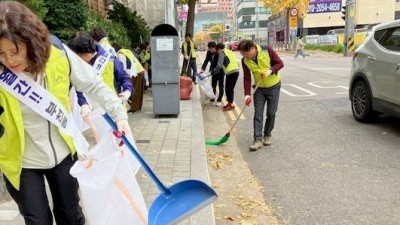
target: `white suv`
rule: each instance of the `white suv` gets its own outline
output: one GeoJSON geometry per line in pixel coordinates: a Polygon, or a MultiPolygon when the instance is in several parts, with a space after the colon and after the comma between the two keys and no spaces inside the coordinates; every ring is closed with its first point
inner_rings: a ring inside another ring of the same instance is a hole
{"type": "Polygon", "coordinates": [[[353,114],[356,120],[362,122],[369,122],[375,119],[382,113],[386,113],[395,116],[400,116],[400,19],[392,22],[376,25],[363,44],[358,47],[353,56],[349,94],[353,114]]]}

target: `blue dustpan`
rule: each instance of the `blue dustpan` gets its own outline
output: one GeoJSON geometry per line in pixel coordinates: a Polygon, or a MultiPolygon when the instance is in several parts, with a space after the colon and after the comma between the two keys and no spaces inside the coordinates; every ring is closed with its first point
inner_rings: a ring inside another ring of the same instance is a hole
{"type": "MultiPolygon", "coordinates": [[[[202,181],[194,180],[186,180],[175,184],[168,188],[162,183],[150,168],[134,147],[123,134],[122,140],[140,163],[145,171],[157,186],[162,193],[153,201],[148,214],[148,225],[167,225],[175,223],[187,217],[202,208],[212,203],[217,197],[217,196],[214,190],[202,181]]],[[[107,114],[102,115],[115,131],[117,129],[112,119],[108,114],[107,114]]]]}
{"type": "Polygon", "coordinates": [[[198,73],[194,74],[201,80],[203,80],[208,77],[211,76],[213,75],[211,74],[209,74],[205,76],[201,75],[203,74],[198,73]]]}

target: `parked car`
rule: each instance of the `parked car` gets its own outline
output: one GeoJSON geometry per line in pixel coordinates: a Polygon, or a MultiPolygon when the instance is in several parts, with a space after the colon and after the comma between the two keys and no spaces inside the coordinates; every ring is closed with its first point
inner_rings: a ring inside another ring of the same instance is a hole
{"type": "Polygon", "coordinates": [[[371,33],[361,45],[357,49],[353,55],[349,93],[353,115],[356,120],[362,122],[370,122],[377,118],[380,114],[384,113],[400,117],[400,19],[394,21],[377,25],[372,29],[371,33]]]}

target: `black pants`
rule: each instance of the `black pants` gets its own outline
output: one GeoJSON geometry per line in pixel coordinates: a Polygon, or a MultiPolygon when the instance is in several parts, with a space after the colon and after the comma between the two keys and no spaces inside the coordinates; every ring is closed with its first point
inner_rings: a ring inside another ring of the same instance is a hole
{"type": "Polygon", "coordinates": [[[225,89],[227,101],[228,103],[232,104],[234,100],[234,90],[239,74],[239,72],[235,72],[226,76],[226,80],[225,89]]]}
{"type": "Polygon", "coordinates": [[[11,196],[17,204],[20,212],[24,219],[26,225],[53,225],[53,219],[45,189],[45,182],[44,178],[46,177],[50,188],[54,206],[53,211],[55,219],[57,225],[85,225],[85,219],[80,206],[79,207],[78,185],[77,180],[70,175],[69,171],[75,161],[68,155],[60,164],[53,168],[49,169],[22,169],[20,180],[20,191],[16,190],[5,176],[6,187],[11,196]]]}
{"type": "Polygon", "coordinates": [[[184,59],[183,66],[181,74],[185,74],[190,77],[191,77],[193,82],[197,79],[196,78],[195,74],[197,73],[197,69],[196,58],[192,58],[188,61],[189,60],[184,59]],[[188,66],[187,62],[188,63],[190,64],[188,66]],[[193,70],[193,74],[192,72],[193,70]]]}
{"type": "Polygon", "coordinates": [[[216,89],[218,83],[219,90],[219,94],[217,100],[217,102],[221,102],[224,92],[224,82],[225,76],[223,72],[219,73],[218,73],[212,76],[212,86],[214,94],[216,94],[216,89]]]}

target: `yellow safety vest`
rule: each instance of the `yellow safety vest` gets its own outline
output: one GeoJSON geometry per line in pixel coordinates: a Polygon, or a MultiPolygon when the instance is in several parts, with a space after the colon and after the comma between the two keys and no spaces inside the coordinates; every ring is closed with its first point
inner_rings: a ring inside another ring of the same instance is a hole
{"type": "Polygon", "coordinates": [[[136,73],[140,73],[144,71],[144,69],[140,62],[136,58],[132,51],[128,49],[121,49],[117,52],[120,53],[122,53],[124,55],[130,60],[131,64],[131,66],[135,66],[136,72],[136,73]],[[135,63],[135,65],[132,65],[133,60],[135,63]]]}
{"type": "MultiPolygon", "coordinates": [[[[250,59],[245,59],[244,57],[244,62],[245,64],[253,74],[255,81],[256,85],[258,83],[261,78],[261,72],[265,72],[271,68],[270,62],[270,58],[268,52],[264,52],[259,45],[256,45],[258,54],[257,57],[257,64],[254,60],[250,59]]],[[[279,73],[275,74],[272,74],[263,79],[260,84],[259,87],[271,87],[275,85],[280,82],[281,77],[279,73]]]]}
{"type": "Polygon", "coordinates": [[[224,69],[225,74],[229,75],[229,71],[230,72],[234,70],[238,70],[239,69],[239,65],[235,53],[228,49],[223,49],[223,51],[228,59],[229,59],[229,63],[227,67],[223,66],[223,71],[224,69]]]}
{"type": "Polygon", "coordinates": [[[197,53],[196,55],[196,53],[195,46],[193,41],[190,41],[190,45],[191,55],[188,54],[187,51],[187,44],[186,40],[183,44],[184,55],[187,55],[192,57],[190,58],[196,58],[197,53]]]}
{"type": "MultiPolygon", "coordinates": [[[[23,124],[24,124],[20,106],[19,100],[2,88],[0,88],[0,103],[3,107],[4,111],[0,117],[0,123],[4,125],[5,130],[4,134],[0,139],[0,169],[15,188],[19,190],[20,184],[20,176],[22,168],[22,157],[24,153],[25,145],[25,133],[23,124]]],[[[68,59],[61,50],[53,46],[51,48],[51,53],[45,69],[46,75],[47,89],[52,95],[58,99],[68,112],[71,112],[71,108],[69,98],[70,81],[69,76],[70,71],[68,59]]],[[[58,130],[73,154],[76,152],[72,137],[58,130]]]]}

